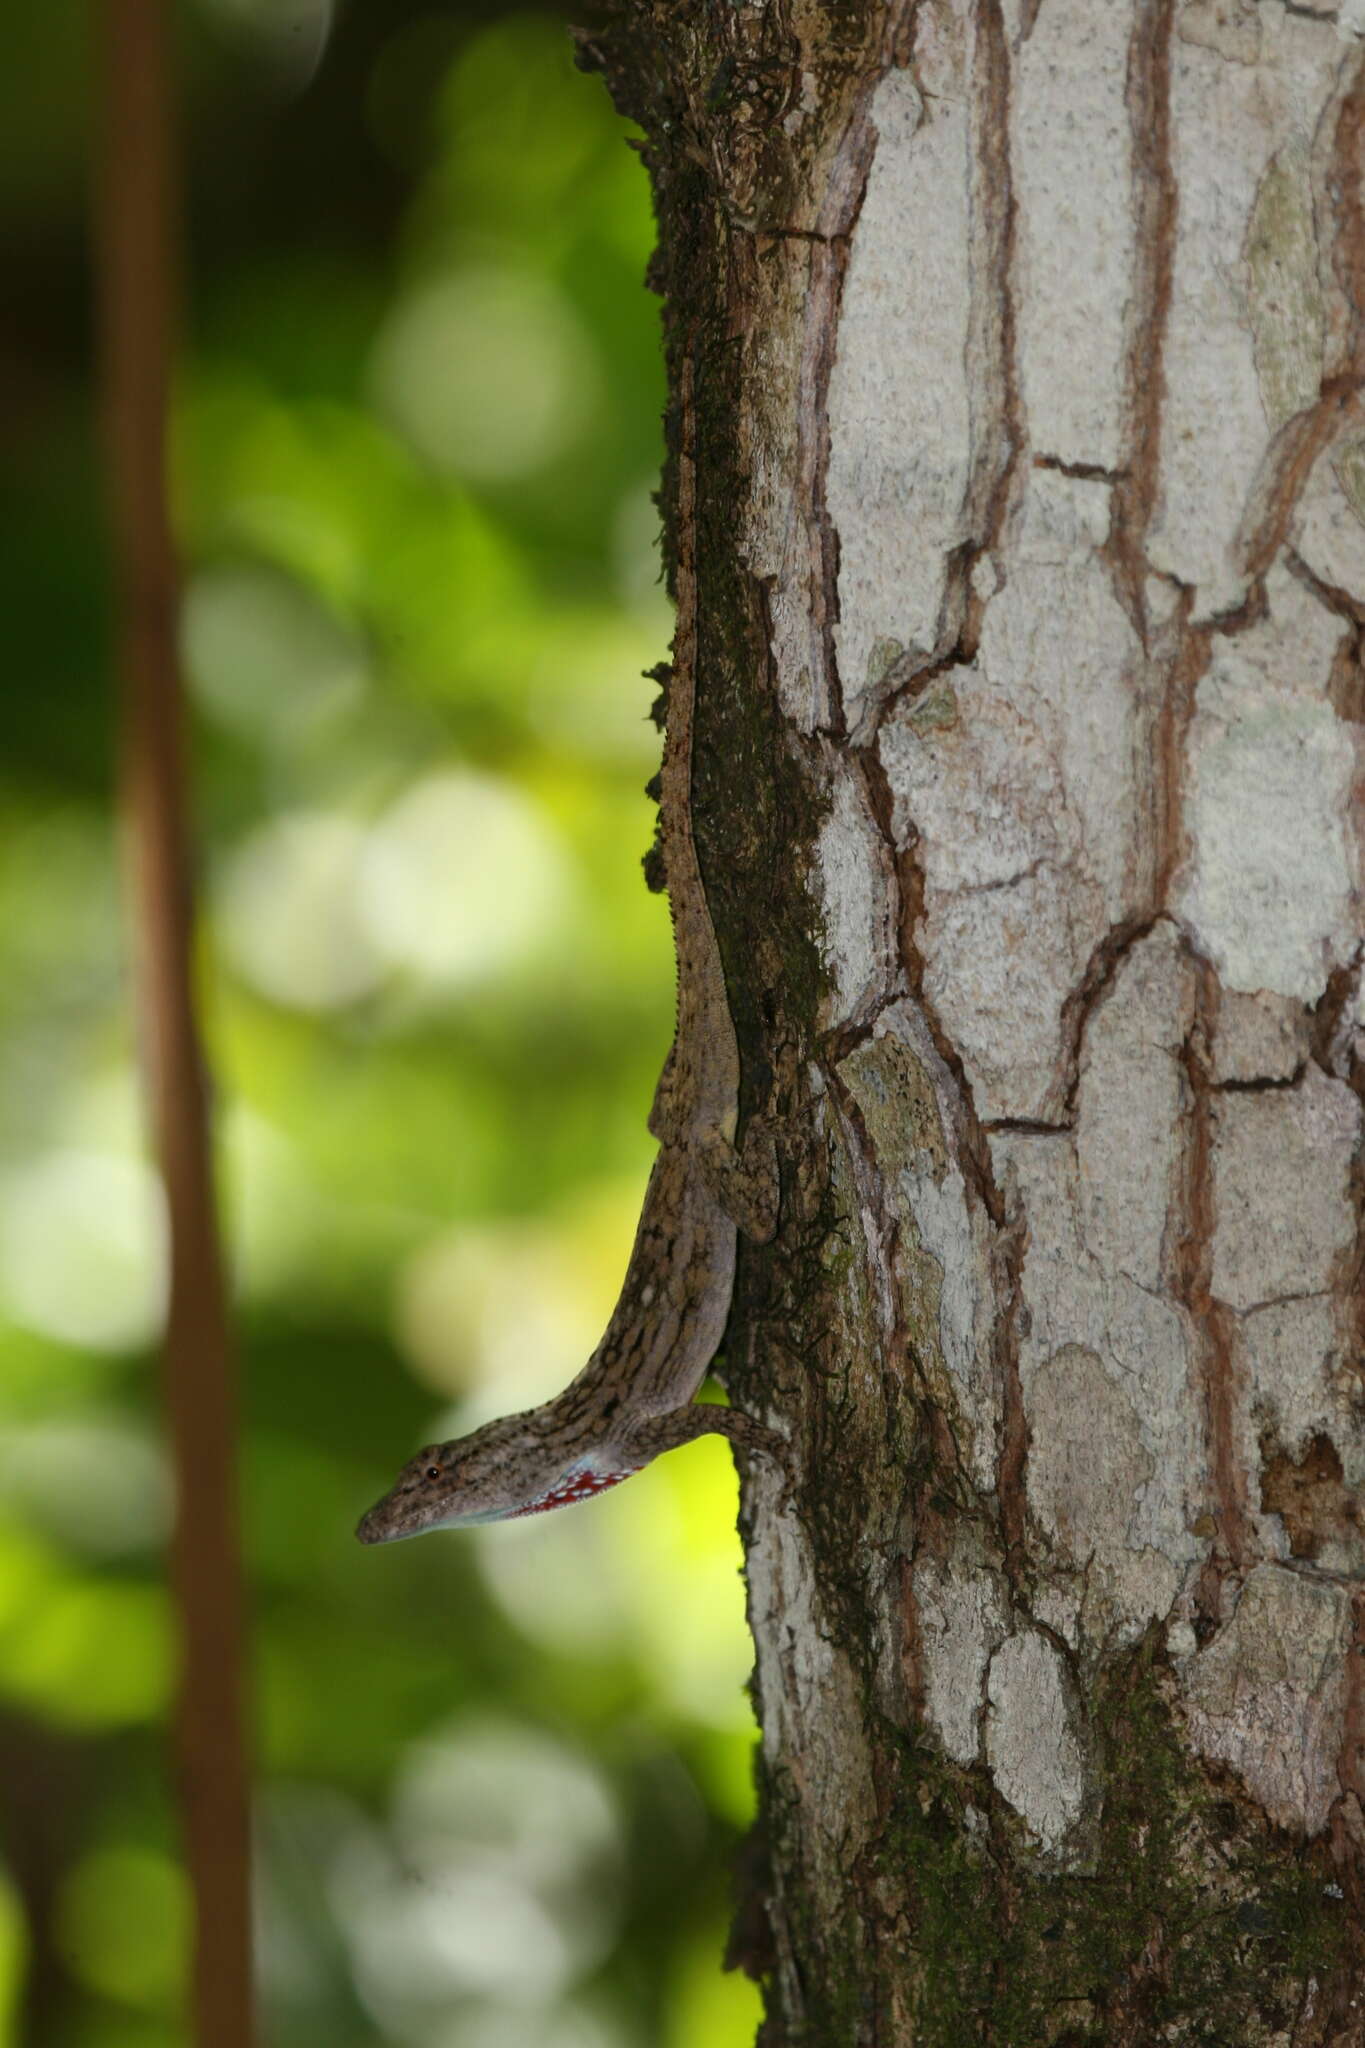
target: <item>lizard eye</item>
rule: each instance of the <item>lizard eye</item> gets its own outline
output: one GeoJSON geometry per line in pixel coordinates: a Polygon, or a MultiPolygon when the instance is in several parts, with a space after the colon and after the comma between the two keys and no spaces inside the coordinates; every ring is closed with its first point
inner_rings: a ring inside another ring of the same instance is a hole
{"type": "Polygon", "coordinates": [[[437,1465],[430,1465],[426,1470],[425,1477],[430,1480],[434,1480],[439,1479],[442,1475],[441,1467],[437,1465]]]}

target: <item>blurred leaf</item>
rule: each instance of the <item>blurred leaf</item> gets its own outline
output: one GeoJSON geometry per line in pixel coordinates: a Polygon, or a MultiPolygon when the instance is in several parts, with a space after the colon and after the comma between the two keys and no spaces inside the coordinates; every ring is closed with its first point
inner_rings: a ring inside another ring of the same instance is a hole
{"type": "Polygon", "coordinates": [[[70,1729],[95,1729],[145,1721],[165,1713],[171,1676],[170,1616],[163,1588],[110,1579],[77,1579],[31,1553],[29,1570],[11,1558],[10,1601],[0,1613],[0,1694],[70,1729]]]}
{"type": "Polygon", "coordinates": [[[169,1857],[146,1848],[111,1847],[92,1850],[76,1864],[64,1883],[58,1911],[58,1944],[70,1968],[104,1996],[138,2006],[172,2009],[179,2003],[188,1960],[189,1904],[183,1874],[169,1857]]]}
{"type": "Polygon", "coordinates": [[[761,2001],[757,1987],[737,1970],[722,1975],[717,1966],[717,1955],[725,1937],[723,1927],[707,1929],[707,1937],[689,1948],[683,1969],[673,1989],[665,2048],[751,2048],[761,2017],[761,2001]]]}
{"type": "Polygon", "coordinates": [[[5,221],[23,220],[51,203],[54,191],[74,184],[78,189],[84,173],[90,107],[86,34],[80,11],[61,7],[7,9],[7,61],[0,127],[0,186],[5,221]]]}
{"type": "Polygon", "coordinates": [[[17,2027],[27,1956],[27,1942],[21,1902],[4,1869],[0,1865],[0,2048],[20,2048],[17,2027]]]}

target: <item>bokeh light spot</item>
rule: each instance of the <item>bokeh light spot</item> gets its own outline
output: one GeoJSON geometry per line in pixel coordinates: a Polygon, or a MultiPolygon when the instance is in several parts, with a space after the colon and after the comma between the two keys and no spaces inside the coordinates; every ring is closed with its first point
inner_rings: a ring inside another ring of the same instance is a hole
{"type": "Polygon", "coordinates": [[[165,1536],[170,1510],[170,1486],[163,1451],[147,1430],[117,1412],[103,1418],[94,1416],[46,1421],[0,1431],[0,1495],[23,1511],[35,1526],[82,1551],[106,1556],[145,1550],[165,1536]]]}
{"type": "Polygon", "coordinates": [[[449,1736],[415,1745],[406,1762],[395,1796],[395,1828],[406,1852],[417,1855],[453,1844],[493,1846],[529,1881],[544,1888],[573,1888],[587,1864],[615,1866],[620,1850],[617,1806],[599,1773],[586,1757],[538,1730],[489,1718],[456,1728],[449,1736]]]}
{"type": "Polygon", "coordinates": [[[600,1504],[593,1500],[548,1516],[536,1516],[470,1531],[483,1581],[510,1622],[541,1650],[581,1659],[599,1658],[631,1648],[632,1628],[630,1569],[614,1556],[602,1522],[600,1504]]]}
{"type": "Polygon", "coordinates": [[[159,1182],[142,1161],[75,1149],[53,1152],[6,1174],[0,1184],[0,1290],[14,1319],[60,1341],[111,1353],[142,1347],[154,1338],[163,1315],[166,1263],[164,1206],[159,1182]]]}
{"type": "Polygon", "coordinates": [[[545,816],[509,782],[458,769],[427,778],[407,791],[378,822],[369,837],[360,878],[360,905],[367,935],[375,950],[393,964],[453,990],[483,981],[534,954],[562,923],[569,879],[566,853],[545,816]]]}
{"type": "Polygon", "coordinates": [[[590,428],[602,384],[594,347],[568,303],[546,276],[507,268],[470,266],[420,285],[398,304],[376,343],[373,370],[374,393],[383,412],[436,469],[474,479],[512,479],[540,469],[569,450],[590,428]]]}
{"type": "Polygon", "coordinates": [[[297,92],[314,76],[329,39],[334,15],[334,0],[201,0],[201,4],[230,31],[235,39],[249,45],[280,86],[297,92]]]}
{"type": "Polygon", "coordinates": [[[357,908],[357,888],[365,844],[364,827],[339,814],[299,812],[260,827],[232,856],[222,875],[218,897],[223,938],[235,965],[252,986],[282,1005],[307,1011],[325,1011],[349,1005],[374,990],[386,973],[357,908]]]}
{"type": "Polygon", "coordinates": [[[439,113],[456,179],[479,201],[479,209],[525,236],[543,234],[555,218],[545,210],[565,203],[600,149],[603,132],[598,113],[575,78],[570,47],[559,22],[548,14],[529,11],[489,24],[469,40],[445,84],[439,113]]]}
{"type": "Polygon", "coordinates": [[[539,727],[558,748],[570,748],[596,761],[607,761],[648,775],[660,760],[661,738],[649,715],[658,687],[645,673],[664,656],[671,632],[671,611],[660,593],[654,606],[638,615],[581,611],[558,620],[553,635],[547,635],[530,680],[531,707],[539,727]]]}
{"type": "Polygon", "coordinates": [[[566,2002],[550,2010],[510,2011],[487,2003],[462,2012],[424,2037],[423,2048],[628,2048],[628,2040],[619,2027],[603,2013],[589,2010],[577,2002],[566,2002]]]}
{"type": "Polygon", "coordinates": [[[227,726],[249,738],[280,742],[299,736],[355,704],[365,686],[365,657],[352,635],[299,584],[275,571],[249,566],[224,566],[200,572],[188,585],[182,612],[182,638],[189,679],[199,701],[227,726]]]}
{"type": "Polygon", "coordinates": [[[571,1215],[545,1223],[514,1221],[480,1228],[463,1226],[430,1239],[414,1252],[400,1275],[395,1308],[396,1339],[423,1380],[437,1391],[468,1399],[459,1426],[469,1429],[512,1406],[530,1406],[559,1391],[576,1374],[596,1346],[617,1293],[639,1211],[642,1182],[632,1179],[581,1190],[571,1215]]]}
{"type": "Polygon", "coordinates": [[[604,1957],[614,1936],[619,1908],[620,1825],[614,1802],[588,1761],[542,1733],[508,1723],[483,1720],[414,1746],[400,1776],[395,1802],[393,1847],[354,1838],[338,1856],[333,1881],[336,1909],[354,1947],[357,1982],[379,2021],[393,2032],[412,2030],[424,2012],[437,2014],[452,1996],[496,1999],[512,2010],[551,2007],[604,1957]]]}

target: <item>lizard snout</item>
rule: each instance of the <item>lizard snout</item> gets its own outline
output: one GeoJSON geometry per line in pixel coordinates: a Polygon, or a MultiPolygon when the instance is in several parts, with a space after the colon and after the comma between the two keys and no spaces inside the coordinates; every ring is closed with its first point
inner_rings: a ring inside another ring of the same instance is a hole
{"type": "Polygon", "coordinates": [[[367,1544],[373,1544],[385,1541],[394,1533],[381,1512],[386,1503],[381,1502],[367,1512],[358,1523],[355,1532],[360,1542],[367,1544]]]}

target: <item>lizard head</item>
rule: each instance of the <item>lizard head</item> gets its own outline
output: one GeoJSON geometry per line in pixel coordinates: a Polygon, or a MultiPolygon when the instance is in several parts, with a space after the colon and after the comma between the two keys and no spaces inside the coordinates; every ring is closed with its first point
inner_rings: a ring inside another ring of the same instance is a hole
{"type": "Polygon", "coordinates": [[[356,1534],[363,1543],[374,1544],[414,1536],[433,1529],[465,1526],[537,1513],[584,1499],[625,1478],[634,1467],[600,1470],[591,1454],[567,1451],[561,1435],[547,1428],[539,1410],[493,1421],[464,1438],[424,1448],[402,1469],[393,1488],[361,1519],[356,1534]]]}
{"type": "Polygon", "coordinates": [[[543,1441],[527,1416],[517,1415],[492,1422],[465,1437],[425,1447],[402,1468],[393,1487],[362,1518],[355,1533],[366,1544],[392,1541],[436,1529],[496,1520],[516,1513],[526,1497],[528,1474],[537,1479],[543,1462],[543,1441]]]}

